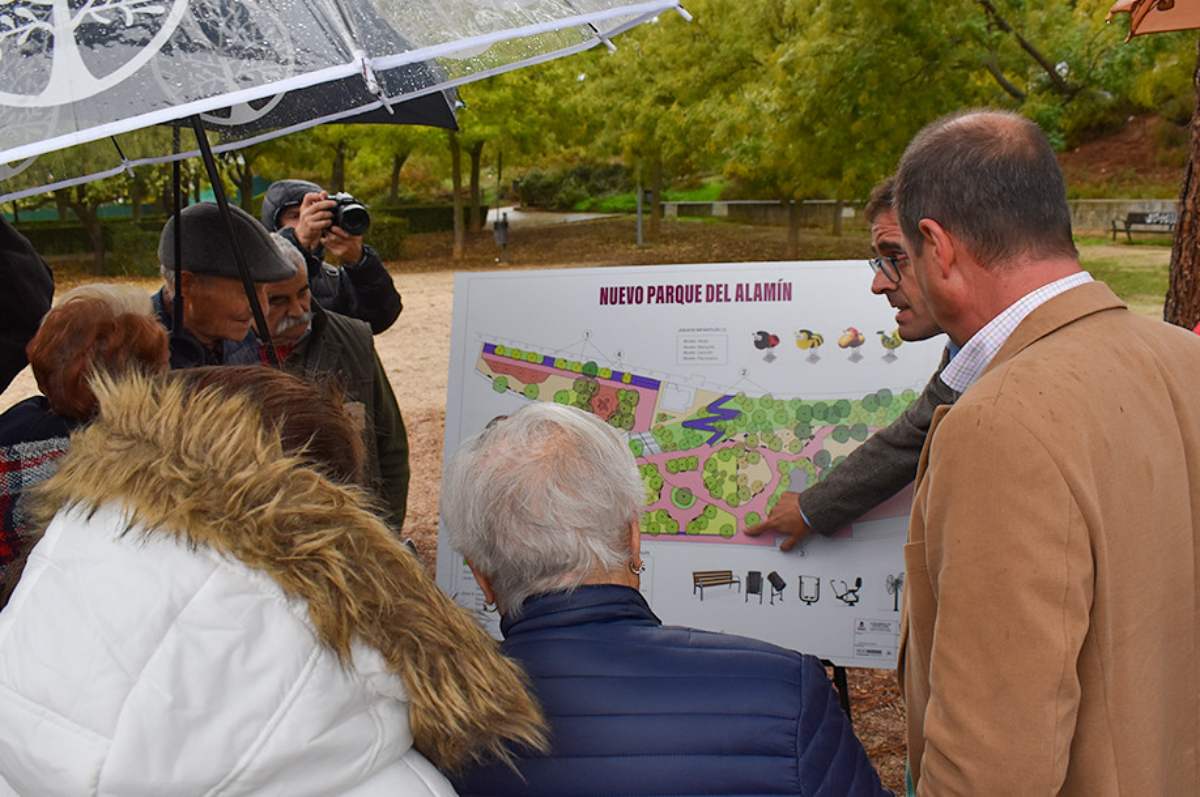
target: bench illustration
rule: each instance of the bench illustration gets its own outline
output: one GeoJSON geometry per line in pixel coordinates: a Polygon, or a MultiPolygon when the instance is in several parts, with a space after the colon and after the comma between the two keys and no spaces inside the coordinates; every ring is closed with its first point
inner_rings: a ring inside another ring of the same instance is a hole
{"type": "Polygon", "coordinates": [[[696,571],[692,572],[693,580],[693,596],[699,591],[700,600],[703,601],[705,588],[717,586],[731,586],[736,584],[740,593],[741,589],[741,579],[733,575],[732,570],[722,570],[720,571],[696,571]]]}

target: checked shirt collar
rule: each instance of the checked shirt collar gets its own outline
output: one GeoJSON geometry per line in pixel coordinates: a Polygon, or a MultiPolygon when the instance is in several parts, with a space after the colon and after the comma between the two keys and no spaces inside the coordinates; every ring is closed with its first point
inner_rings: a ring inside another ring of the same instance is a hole
{"type": "Polygon", "coordinates": [[[961,394],[979,378],[1010,336],[1027,316],[1044,303],[1064,292],[1094,280],[1088,272],[1081,272],[1047,284],[1025,295],[999,314],[967,341],[943,371],[941,378],[946,385],[961,394]]]}

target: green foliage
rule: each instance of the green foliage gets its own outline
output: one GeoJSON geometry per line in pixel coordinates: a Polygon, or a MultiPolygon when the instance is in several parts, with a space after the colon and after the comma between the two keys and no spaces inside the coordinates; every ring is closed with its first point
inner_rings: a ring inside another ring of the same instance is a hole
{"type": "Polygon", "coordinates": [[[401,218],[381,217],[377,215],[372,218],[372,223],[366,239],[384,261],[400,260],[404,253],[404,242],[408,232],[408,220],[401,218]]]}
{"type": "MultiPolygon", "coordinates": [[[[384,206],[380,208],[372,207],[372,229],[368,234],[368,239],[373,242],[375,234],[374,227],[377,222],[383,219],[388,219],[405,222],[405,232],[415,233],[448,231],[452,229],[454,216],[452,204],[440,205],[406,205],[384,206]]],[[[464,208],[464,215],[469,211],[464,208]]]]}
{"type": "Polygon", "coordinates": [[[145,230],[135,224],[124,224],[110,226],[106,231],[109,241],[105,261],[105,275],[120,275],[154,277],[160,274],[157,252],[159,233],[145,230]]]}
{"type": "Polygon", "coordinates": [[[628,191],[633,185],[627,168],[619,164],[596,165],[586,163],[552,170],[532,169],[524,175],[516,186],[517,195],[523,205],[556,210],[570,210],[593,198],[628,191]]]}

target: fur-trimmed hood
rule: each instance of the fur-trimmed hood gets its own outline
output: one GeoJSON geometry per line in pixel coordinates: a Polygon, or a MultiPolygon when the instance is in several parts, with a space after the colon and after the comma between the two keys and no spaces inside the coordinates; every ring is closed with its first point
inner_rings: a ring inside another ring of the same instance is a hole
{"type": "Polygon", "coordinates": [[[59,510],[76,505],[95,510],[105,503],[120,502],[147,536],[163,535],[217,551],[269,576],[289,597],[303,600],[318,638],[349,667],[353,641],[376,649],[407,688],[414,745],[440,768],[451,770],[490,756],[508,760],[507,744],[545,748],[545,726],[540,711],[527,692],[525,675],[478,626],[470,615],[441,593],[417,560],[367,508],[367,498],[357,489],[336,484],[282,449],[278,435],[265,427],[252,402],[209,389],[188,395],[180,382],[132,376],[116,379],[100,377],[92,385],[101,409],[95,421],[75,434],[58,474],[38,489],[35,507],[42,529],[59,510]]]}

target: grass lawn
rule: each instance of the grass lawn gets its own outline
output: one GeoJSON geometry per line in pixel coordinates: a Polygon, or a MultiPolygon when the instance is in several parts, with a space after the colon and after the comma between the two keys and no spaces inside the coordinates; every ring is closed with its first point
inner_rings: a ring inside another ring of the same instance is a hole
{"type": "MultiPolygon", "coordinates": [[[[607,196],[588,198],[576,204],[573,209],[580,212],[631,213],[636,211],[636,196],[635,191],[607,196]]],[[[719,200],[725,186],[724,181],[719,178],[713,178],[697,187],[689,189],[666,189],[663,195],[665,201],[696,202],[710,202],[719,200]]]]}
{"type": "Polygon", "coordinates": [[[1164,300],[1168,285],[1171,248],[1169,240],[1154,242],[1138,241],[1133,244],[1122,242],[1113,243],[1104,239],[1080,238],[1077,242],[1083,267],[1096,278],[1105,282],[1138,313],[1152,317],[1161,317],[1164,300]]]}

